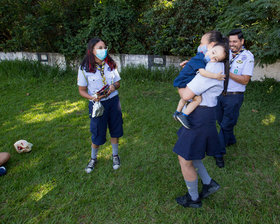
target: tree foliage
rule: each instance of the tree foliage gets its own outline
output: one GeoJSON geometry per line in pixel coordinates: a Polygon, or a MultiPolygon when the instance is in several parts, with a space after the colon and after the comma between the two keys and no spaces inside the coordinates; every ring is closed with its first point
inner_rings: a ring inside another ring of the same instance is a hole
{"type": "Polygon", "coordinates": [[[64,54],[69,59],[79,58],[84,54],[88,40],[93,37],[98,36],[106,41],[111,53],[147,54],[188,55],[194,54],[202,34],[215,28],[226,34],[233,28],[243,28],[247,45],[260,63],[272,63],[280,58],[280,29],[279,25],[280,11],[279,0],[154,0],[31,0],[0,0],[0,51],[7,51],[56,52],[64,54]]]}
{"type": "Polygon", "coordinates": [[[145,12],[143,18],[143,22],[148,29],[148,34],[146,38],[149,48],[149,53],[160,54],[185,55],[189,55],[193,53],[203,33],[212,29],[215,21],[217,18],[217,12],[218,8],[217,1],[209,0],[183,0],[169,1],[161,0],[155,2],[153,7],[145,12]]]}
{"type": "Polygon", "coordinates": [[[224,32],[224,33],[228,33],[231,29],[236,28],[241,28],[243,31],[245,37],[246,45],[254,55],[256,59],[256,61],[262,64],[265,63],[272,63],[280,58],[280,4],[279,0],[252,0],[248,1],[242,0],[234,0],[229,2],[225,11],[218,19],[216,28],[224,32]]]}

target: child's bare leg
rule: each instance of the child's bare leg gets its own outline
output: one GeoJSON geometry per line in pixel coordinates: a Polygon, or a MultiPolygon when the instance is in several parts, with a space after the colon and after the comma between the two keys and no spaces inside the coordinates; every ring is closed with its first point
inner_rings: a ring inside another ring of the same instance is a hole
{"type": "Polygon", "coordinates": [[[183,108],[186,103],[186,101],[182,99],[181,98],[179,102],[176,110],[179,112],[181,112],[183,108]]]}
{"type": "Polygon", "coordinates": [[[193,112],[196,108],[201,102],[202,101],[202,97],[200,96],[195,96],[193,99],[193,101],[189,103],[186,107],[183,112],[184,114],[188,115],[193,112]]]}

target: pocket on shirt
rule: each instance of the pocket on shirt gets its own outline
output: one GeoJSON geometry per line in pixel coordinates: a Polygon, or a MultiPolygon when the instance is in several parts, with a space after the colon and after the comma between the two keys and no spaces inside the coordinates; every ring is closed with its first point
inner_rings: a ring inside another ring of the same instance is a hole
{"type": "Polygon", "coordinates": [[[93,91],[94,92],[98,91],[101,87],[102,88],[103,85],[101,77],[95,76],[90,76],[88,77],[89,85],[89,89],[93,91]]]}

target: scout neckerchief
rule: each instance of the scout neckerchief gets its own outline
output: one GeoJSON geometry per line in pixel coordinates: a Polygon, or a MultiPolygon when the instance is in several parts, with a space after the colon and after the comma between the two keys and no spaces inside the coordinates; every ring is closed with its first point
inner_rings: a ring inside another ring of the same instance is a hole
{"type": "Polygon", "coordinates": [[[239,56],[245,49],[244,46],[238,53],[234,54],[232,52],[232,59],[230,61],[230,68],[232,64],[239,56]]]}
{"type": "MultiPolygon", "coordinates": [[[[226,69],[230,70],[232,64],[239,56],[245,49],[243,46],[242,48],[238,53],[234,54],[232,54],[232,58],[229,62],[229,65],[225,66],[225,70],[226,69]]],[[[228,84],[229,80],[229,70],[227,76],[226,74],[226,79],[224,81],[224,86],[223,95],[226,95],[227,91],[228,84]]]]}
{"type": "Polygon", "coordinates": [[[100,66],[96,65],[97,69],[99,70],[101,74],[102,80],[104,86],[108,84],[107,83],[106,78],[104,74],[105,63],[106,62],[102,61],[102,65],[100,66]]]}

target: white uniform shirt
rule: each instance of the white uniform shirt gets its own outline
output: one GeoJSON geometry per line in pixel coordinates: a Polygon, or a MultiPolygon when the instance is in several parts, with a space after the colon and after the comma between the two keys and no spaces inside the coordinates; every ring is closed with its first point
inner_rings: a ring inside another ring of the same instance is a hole
{"type": "MultiPolygon", "coordinates": [[[[240,55],[237,55],[231,65],[230,72],[236,75],[246,75],[253,76],[254,62],[254,58],[253,54],[249,51],[248,50],[244,50],[240,55]]],[[[246,88],[246,85],[245,85],[238,83],[231,79],[229,79],[228,87],[227,92],[245,92],[246,88]]],[[[232,52],[230,51],[229,61],[230,60],[232,59],[232,52]]]]}
{"type": "MultiPolygon", "coordinates": [[[[95,73],[87,72],[84,70],[82,71],[80,67],[78,71],[78,76],[77,85],[79,86],[83,86],[83,87],[87,86],[88,94],[92,96],[104,86],[103,82],[102,81],[102,77],[100,72],[97,68],[95,73]]],[[[104,74],[108,85],[110,85],[120,80],[121,79],[119,74],[117,70],[115,69],[111,71],[111,70],[107,63],[106,62],[104,69],[104,74]]],[[[119,94],[117,90],[113,92],[107,97],[100,100],[103,101],[111,98],[119,94]]]]}
{"type": "MultiPolygon", "coordinates": [[[[217,97],[222,93],[223,89],[223,82],[225,81],[216,80],[218,79],[207,78],[203,76],[198,73],[191,82],[187,84],[188,88],[190,88],[195,95],[201,95],[202,97],[202,101],[200,105],[202,106],[215,107],[217,104],[217,97]]],[[[224,75],[224,63],[220,62],[208,62],[205,69],[210,72],[216,73],[220,73],[221,71],[224,75]]]]}

